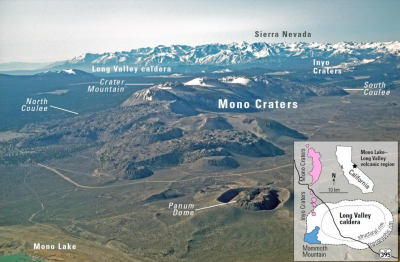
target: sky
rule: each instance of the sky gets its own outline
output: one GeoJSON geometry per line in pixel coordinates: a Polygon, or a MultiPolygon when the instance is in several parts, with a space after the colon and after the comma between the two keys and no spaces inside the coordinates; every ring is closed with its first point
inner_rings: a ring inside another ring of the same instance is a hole
{"type": "Polygon", "coordinates": [[[76,1],[32,0],[28,1],[14,0],[0,0],[0,63],[13,62],[50,62],[68,60],[83,53],[98,53],[129,50],[142,47],[177,44],[194,45],[213,43],[226,43],[246,41],[250,43],[262,41],[271,42],[315,42],[334,43],[342,41],[368,42],[373,41],[400,41],[400,0],[311,0],[281,1],[267,0],[235,1],[231,0],[197,1],[76,1]],[[311,32],[313,37],[297,39],[283,38],[275,39],[254,37],[254,31],[275,32],[280,33],[284,30],[295,32],[311,32]]]}

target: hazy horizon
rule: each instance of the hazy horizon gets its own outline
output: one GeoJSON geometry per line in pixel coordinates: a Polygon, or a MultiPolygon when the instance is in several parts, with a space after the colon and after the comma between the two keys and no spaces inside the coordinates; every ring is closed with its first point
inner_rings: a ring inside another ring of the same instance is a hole
{"type": "Polygon", "coordinates": [[[125,51],[145,47],[154,47],[160,45],[187,45],[192,46],[215,43],[228,44],[234,42],[314,42],[323,43],[352,42],[384,42],[400,40],[400,18],[398,14],[400,7],[400,1],[343,1],[339,0],[319,1],[250,2],[236,1],[225,2],[199,1],[182,2],[144,1],[133,2],[119,1],[112,2],[74,1],[38,1],[0,1],[0,43],[2,47],[0,51],[0,63],[18,62],[45,63],[68,60],[83,53],[99,53],[125,51]],[[312,38],[254,38],[254,31],[273,32],[280,32],[285,30],[292,32],[312,32],[312,38]]]}

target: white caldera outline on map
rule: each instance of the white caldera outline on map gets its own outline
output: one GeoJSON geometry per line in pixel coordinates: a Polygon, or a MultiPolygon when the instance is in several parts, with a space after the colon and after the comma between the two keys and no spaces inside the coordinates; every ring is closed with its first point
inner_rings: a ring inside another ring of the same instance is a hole
{"type": "Polygon", "coordinates": [[[363,193],[372,193],[374,185],[373,181],[362,171],[358,168],[356,164],[352,163],[352,147],[348,146],[337,146],[336,152],[337,160],[342,170],[344,175],[347,179],[351,185],[358,187],[363,193]]]}
{"type": "Polygon", "coordinates": [[[318,205],[315,209],[315,215],[309,214],[307,217],[307,230],[305,236],[306,240],[311,233],[312,239],[317,239],[319,244],[342,245],[346,245],[354,249],[366,249],[377,245],[384,241],[389,236],[393,229],[393,214],[382,204],[375,201],[366,201],[358,199],[352,201],[348,200],[344,200],[337,203],[326,203],[318,205]]]}

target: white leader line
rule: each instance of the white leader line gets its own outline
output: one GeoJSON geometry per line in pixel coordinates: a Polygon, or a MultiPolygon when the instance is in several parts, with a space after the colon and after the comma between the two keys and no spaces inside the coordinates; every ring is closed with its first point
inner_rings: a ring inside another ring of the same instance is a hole
{"type": "Polygon", "coordinates": [[[210,208],[219,206],[226,205],[231,203],[235,203],[237,201],[231,201],[231,202],[219,204],[215,205],[202,208],[196,209],[194,210],[196,211],[210,208]]]}
{"type": "Polygon", "coordinates": [[[76,112],[72,111],[57,107],[50,105],[50,107],[60,110],[75,114],[79,114],[76,112]]]}
{"type": "Polygon", "coordinates": [[[344,89],[342,90],[349,91],[356,91],[365,90],[363,89],[344,89]]]}
{"type": "Polygon", "coordinates": [[[154,83],[136,83],[134,84],[124,84],[127,85],[154,85],[154,83]]]}

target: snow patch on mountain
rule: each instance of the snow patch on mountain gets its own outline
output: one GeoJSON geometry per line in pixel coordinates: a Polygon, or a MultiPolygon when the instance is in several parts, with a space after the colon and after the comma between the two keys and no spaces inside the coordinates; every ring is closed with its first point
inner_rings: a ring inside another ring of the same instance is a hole
{"type": "Polygon", "coordinates": [[[233,76],[227,76],[229,77],[220,78],[219,80],[222,82],[230,84],[235,84],[248,85],[251,81],[251,80],[245,77],[241,76],[237,77],[233,76]]]}
{"type": "Polygon", "coordinates": [[[212,85],[207,84],[204,82],[204,78],[196,78],[194,79],[193,79],[185,83],[184,84],[184,85],[191,86],[196,86],[211,87],[215,87],[212,85]]]}
{"type": "Polygon", "coordinates": [[[225,73],[234,72],[230,69],[224,69],[220,70],[214,71],[211,73],[225,73]]]}
{"type": "Polygon", "coordinates": [[[90,74],[78,69],[62,69],[64,70],[54,71],[45,71],[41,73],[37,73],[36,75],[41,76],[45,76],[50,77],[59,76],[61,75],[74,77],[89,76],[93,76],[90,74]]]}
{"type": "Polygon", "coordinates": [[[278,72],[274,72],[264,73],[264,75],[269,75],[273,76],[284,75],[290,74],[290,72],[288,71],[276,71],[278,72]]]}
{"type": "Polygon", "coordinates": [[[346,70],[350,70],[354,69],[355,66],[360,65],[371,63],[377,60],[375,59],[368,59],[358,60],[354,58],[352,58],[348,61],[350,62],[343,62],[335,66],[327,67],[328,68],[342,68],[346,70]]]}
{"type": "Polygon", "coordinates": [[[72,69],[65,69],[58,72],[59,73],[64,73],[62,72],[69,74],[76,74],[74,70],[72,69]]]}
{"type": "Polygon", "coordinates": [[[181,74],[175,73],[176,74],[166,75],[158,75],[150,76],[146,76],[144,77],[151,78],[177,78],[186,77],[181,74]]]}

